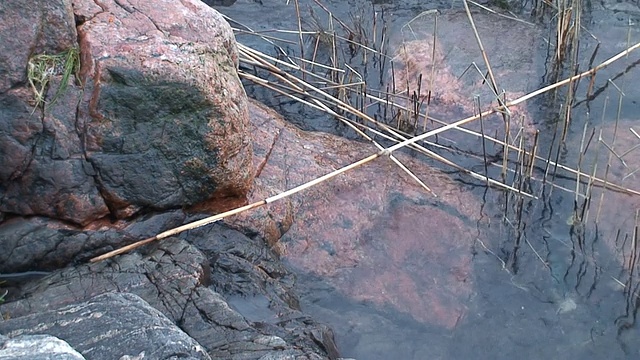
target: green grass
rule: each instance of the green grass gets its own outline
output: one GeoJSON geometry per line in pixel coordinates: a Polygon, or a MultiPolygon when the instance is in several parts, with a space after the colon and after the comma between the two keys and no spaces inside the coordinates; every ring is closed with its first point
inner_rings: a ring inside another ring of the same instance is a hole
{"type": "Polygon", "coordinates": [[[56,55],[42,54],[34,55],[29,59],[27,71],[27,77],[34,93],[34,98],[35,102],[34,109],[38,107],[47,105],[50,106],[54,104],[60,96],[65,91],[72,74],[76,75],[79,69],[79,50],[76,48],[72,48],[56,55]],[[62,75],[61,83],[52,99],[46,102],[45,97],[52,77],[62,75]]]}

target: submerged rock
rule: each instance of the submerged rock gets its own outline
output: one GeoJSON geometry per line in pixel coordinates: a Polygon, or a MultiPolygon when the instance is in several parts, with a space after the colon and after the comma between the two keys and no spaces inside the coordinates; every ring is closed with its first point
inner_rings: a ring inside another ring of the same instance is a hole
{"type": "MultiPolygon", "coordinates": [[[[505,102],[515,99],[538,86],[537,76],[539,69],[535,51],[539,37],[537,28],[509,19],[487,16],[475,16],[474,20],[490,63],[498,90],[493,90],[483,57],[471,28],[464,12],[451,11],[440,15],[435,38],[433,32],[435,27],[433,15],[421,15],[392,35],[391,46],[392,61],[394,66],[387,76],[389,88],[396,94],[396,101],[410,109],[414,108],[413,102],[418,103],[423,112],[445,124],[477,114],[480,110],[485,111],[499,106],[498,98],[505,102]],[[520,41],[507,44],[494,34],[507,31],[520,41]]],[[[518,136],[524,135],[526,144],[531,146],[536,132],[535,120],[523,104],[509,108],[509,134],[511,143],[517,145],[519,141],[518,136]]],[[[484,129],[477,120],[463,127],[503,140],[506,132],[503,113],[498,113],[482,118],[484,129]]],[[[432,120],[425,123],[423,118],[416,119],[407,111],[397,113],[390,122],[404,130],[413,133],[442,126],[432,120]]],[[[438,136],[446,140],[444,144],[458,148],[477,150],[478,141],[471,135],[452,130],[438,136]]]]}
{"type": "MultiPolygon", "coordinates": [[[[230,219],[229,223],[246,231],[255,232],[264,235],[289,263],[302,271],[321,276],[345,294],[360,301],[369,301],[381,306],[390,306],[423,321],[452,328],[465,313],[465,302],[472,293],[471,250],[477,231],[473,225],[477,203],[475,199],[444,173],[399,152],[397,157],[433,189],[429,194],[385,157],[295,195],[230,219]]],[[[277,194],[376,152],[376,147],[327,134],[304,132],[288,124],[274,112],[254,102],[251,108],[253,125],[256,177],[249,201],[256,201],[277,194]]]]}

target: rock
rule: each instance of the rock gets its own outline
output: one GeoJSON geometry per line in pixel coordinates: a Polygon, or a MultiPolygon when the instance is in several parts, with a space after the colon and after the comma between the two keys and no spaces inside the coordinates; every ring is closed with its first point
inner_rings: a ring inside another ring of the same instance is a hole
{"type": "MultiPolygon", "coordinates": [[[[162,313],[205,348],[212,358],[239,359],[257,359],[264,355],[285,353],[325,359],[324,352],[309,334],[320,327],[300,311],[291,290],[292,281],[288,273],[264,247],[262,243],[247,238],[237,232],[226,229],[219,224],[210,227],[189,232],[185,237],[196,244],[205,244],[205,255],[194,246],[174,238],[165,239],[151,247],[147,255],[131,253],[98,263],[81,265],[57,271],[42,279],[23,286],[20,291],[9,295],[7,303],[0,305],[0,312],[13,319],[51,311],[85,301],[101,294],[113,292],[126,292],[139,296],[162,313]],[[261,316],[256,318],[257,310],[261,316]]],[[[86,355],[83,349],[67,338],[60,336],[86,355]]],[[[5,333],[4,328],[0,325],[0,333],[5,333]]],[[[139,354],[130,352],[131,357],[139,354]]]]}
{"type": "MultiPolygon", "coordinates": [[[[452,328],[465,313],[465,301],[472,294],[471,249],[476,237],[476,200],[446,174],[399,152],[397,157],[434,191],[430,195],[385,157],[285,199],[229,219],[228,223],[243,230],[263,234],[285,259],[301,271],[320,276],[352,298],[394,308],[411,315],[418,320],[452,328]]],[[[321,133],[304,132],[286,123],[274,112],[253,102],[251,108],[253,125],[256,177],[249,201],[256,201],[277,194],[377,152],[373,146],[321,133]]]]}
{"type": "Polygon", "coordinates": [[[0,94],[5,94],[8,90],[27,83],[26,65],[31,55],[44,53],[55,54],[66,50],[74,46],[77,40],[74,17],[70,0],[55,0],[51,1],[37,0],[30,2],[28,7],[23,2],[15,0],[7,0],[0,3],[0,11],[3,20],[0,24],[0,41],[3,45],[3,50],[0,56],[0,71],[3,75],[0,79],[0,94]]]}
{"type": "MultiPolygon", "coordinates": [[[[478,105],[484,111],[497,107],[496,93],[492,89],[487,76],[469,65],[476,64],[484,72],[486,67],[472,29],[460,25],[468,23],[466,12],[448,11],[440,15],[435,40],[433,33],[434,26],[434,15],[418,16],[411,22],[410,31],[403,27],[400,31],[393,32],[390,39],[393,67],[388,74],[388,85],[398,96],[394,98],[395,102],[413,108],[412,99],[414,94],[421,105],[423,114],[428,108],[428,115],[446,124],[478,113],[478,105]]],[[[500,98],[507,101],[516,99],[530,90],[537,89],[539,76],[536,51],[540,34],[534,27],[506,19],[481,16],[475,16],[474,20],[490,62],[500,98]],[[503,41],[491,34],[506,32],[515,34],[517,41],[511,42],[507,50],[503,41]]],[[[526,106],[521,104],[510,108],[510,139],[512,144],[518,144],[517,136],[524,134],[526,144],[531,148],[537,128],[533,116],[527,112],[526,106]]],[[[448,131],[430,140],[477,153],[479,141],[471,135],[458,131],[448,131]]],[[[421,117],[416,124],[415,118],[407,112],[400,112],[396,109],[391,124],[411,133],[422,133],[425,128],[431,129],[441,126],[432,121],[425,122],[421,117]]],[[[465,128],[504,139],[505,129],[502,113],[483,117],[484,130],[478,121],[466,124],[465,128]]],[[[498,152],[503,150],[497,146],[498,152]]]]}
{"type": "Polygon", "coordinates": [[[0,323],[0,332],[10,336],[48,333],[65,340],[86,357],[93,359],[120,359],[124,356],[142,358],[146,356],[156,359],[169,359],[177,357],[191,359],[211,359],[201,346],[172,323],[168,318],[135,295],[123,293],[117,294],[107,293],[83,302],[56,309],[13,318],[0,323]]]}
{"type": "Polygon", "coordinates": [[[100,2],[100,6],[89,0],[77,1],[59,0],[51,2],[35,1],[28,6],[14,1],[3,2],[0,7],[3,18],[0,28],[0,41],[8,46],[0,57],[0,183],[0,212],[16,215],[49,217],[84,226],[108,215],[117,218],[131,217],[141,210],[163,210],[191,205],[209,199],[244,198],[252,179],[250,138],[247,129],[246,96],[236,73],[237,55],[232,31],[219,13],[198,1],[100,2]],[[38,104],[25,70],[32,67],[39,63],[49,85],[43,89],[44,103],[38,104]],[[37,57],[43,53],[52,56],[72,54],[54,61],[37,57]],[[80,73],[73,73],[74,60],[80,62],[80,73]],[[72,70],[67,79],[64,74],[65,64],[72,70]]]}
{"type": "Polygon", "coordinates": [[[396,53],[392,60],[395,65],[393,87],[397,93],[409,98],[415,93],[423,101],[429,100],[431,106],[451,106],[468,103],[470,99],[463,95],[463,89],[462,84],[445,62],[445,57],[442,53],[441,46],[438,41],[435,42],[425,33],[423,39],[406,41],[396,49],[396,53]],[[433,78],[431,79],[433,66],[433,78]]]}
{"type": "MultiPolygon", "coordinates": [[[[3,20],[0,26],[0,41],[6,46],[0,57],[0,73],[4,75],[0,81],[0,211],[24,215],[42,215],[80,223],[106,215],[108,210],[98,191],[90,164],[83,158],[79,135],[76,130],[76,108],[81,96],[81,89],[73,83],[69,84],[66,91],[59,96],[58,101],[44,113],[41,107],[34,108],[34,95],[27,78],[28,65],[33,56],[41,54],[58,54],[77,46],[77,36],[74,17],[70,0],[36,1],[27,6],[17,1],[7,1],[0,4],[3,20]]],[[[61,82],[60,70],[51,68],[52,76],[47,99],[53,98],[61,82]]]]}
{"type": "Polygon", "coordinates": [[[89,0],[76,3],[76,12],[83,15],[84,22],[77,28],[83,60],[80,77],[85,86],[85,96],[78,111],[80,132],[86,135],[86,158],[95,168],[101,192],[113,213],[120,218],[130,216],[141,209],[165,209],[193,204],[212,198],[242,197],[247,193],[252,178],[250,138],[247,131],[247,113],[246,96],[236,73],[237,55],[232,31],[220,14],[198,1],[177,2],[168,0],[119,2],[113,1],[100,2],[99,9],[89,0]]]}
{"type": "Polygon", "coordinates": [[[0,359],[22,360],[85,360],[83,356],[71,347],[68,343],[53,336],[47,335],[22,335],[10,338],[0,335],[0,359]]]}
{"type": "Polygon", "coordinates": [[[181,225],[185,219],[185,214],[177,210],[157,215],[150,214],[136,219],[136,222],[130,223],[123,221],[113,223],[107,222],[94,222],[91,227],[79,228],[71,224],[42,217],[36,217],[28,218],[18,217],[6,220],[0,227],[0,248],[4,249],[0,254],[0,273],[10,273],[34,270],[52,270],[64,267],[71,263],[77,263],[127,244],[136,239],[150,237],[166,229],[181,225]]]}

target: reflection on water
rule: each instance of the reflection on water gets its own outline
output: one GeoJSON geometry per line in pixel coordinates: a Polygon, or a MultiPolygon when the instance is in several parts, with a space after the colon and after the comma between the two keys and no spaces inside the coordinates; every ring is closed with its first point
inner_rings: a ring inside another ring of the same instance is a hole
{"type": "MultiPolygon", "coordinates": [[[[619,359],[640,357],[637,311],[640,306],[640,282],[637,278],[639,248],[636,212],[640,205],[640,198],[579,183],[578,192],[589,196],[575,196],[575,177],[552,166],[536,165],[533,175],[539,180],[519,185],[517,176],[509,172],[506,182],[523,186],[537,198],[521,198],[489,188],[443,166],[465,191],[473,193],[477,203],[471,213],[461,211],[474,226],[477,239],[469,238],[467,246],[457,246],[450,254],[430,252],[419,254],[416,233],[429,233],[410,212],[388,212],[365,234],[375,240],[362,244],[362,251],[371,250],[370,263],[349,272],[350,281],[328,282],[299,259],[289,259],[300,272],[298,282],[302,309],[333,327],[342,356],[363,359],[485,359],[542,358],[619,359]],[[429,264],[429,256],[449,256],[471,263],[463,275],[452,266],[441,268],[429,264]],[[473,279],[471,289],[457,292],[447,290],[448,275],[473,279]],[[377,235],[390,232],[409,241],[394,249],[375,241],[377,235]],[[432,303],[445,308],[464,308],[453,319],[450,311],[436,316],[424,316],[419,312],[439,313],[432,303]],[[430,279],[409,277],[412,271],[416,274],[432,271],[430,279]],[[374,297],[375,292],[394,291],[398,293],[374,297]]],[[[588,173],[595,169],[595,176],[638,190],[640,161],[640,124],[638,54],[599,72],[592,86],[585,80],[576,87],[577,96],[565,145],[558,145],[557,113],[563,108],[562,93],[548,94],[530,102],[527,110],[540,131],[539,154],[588,173]]],[[[490,50],[501,85],[512,92],[527,92],[543,85],[546,66],[545,28],[541,24],[510,32],[515,23],[477,11],[476,19],[490,50]]],[[[444,45],[437,55],[448,63],[448,76],[460,76],[471,62],[480,61],[464,15],[447,3],[413,1],[363,2],[325,2],[338,18],[349,19],[364,8],[384,12],[390,38],[398,40],[402,26],[422,12],[434,8],[443,10],[439,42],[444,45]]],[[[592,10],[583,25],[591,32],[580,45],[583,72],[597,44],[592,35],[600,41],[594,65],[626,48],[628,35],[632,43],[640,41],[640,29],[627,23],[637,5],[627,2],[632,12],[609,12],[610,5],[592,10]]],[[[258,2],[238,0],[233,6],[219,10],[254,30],[297,29],[295,14],[285,1],[258,2]]],[[[294,104],[271,102],[289,119],[308,129],[335,132],[342,131],[332,119],[294,104]]],[[[452,134],[448,144],[467,152],[452,155],[467,167],[485,171],[499,180],[500,168],[485,167],[469,153],[481,154],[478,140],[452,134]]],[[[236,301],[230,303],[261,322],[269,318],[268,303],[236,301]]],[[[473,89],[474,81],[459,77],[464,85],[450,98],[470,97],[482,90],[473,89]]],[[[268,53],[274,48],[246,35],[237,39],[268,53]]],[[[473,110],[443,106],[433,111],[445,117],[473,110]]],[[[457,241],[444,225],[442,231],[431,235],[430,241],[457,241]]],[[[335,244],[323,243],[325,261],[331,264],[335,244]]],[[[370,84],[379,84],[378,76],[369,68],[370,84]]],[[[298,53],[297,45],[281,44],[291,54],[298,53]]],[[[300,1],[303,9],[315,6],[313,1],[300,1]]],[[[263,90],[248,87],[248,92],[258,97],[263,90]]],[[[423,37],[415,26],[414,35],[423,37]]],[[[297,42],[295,34],[288,39],[297,42]]]]}

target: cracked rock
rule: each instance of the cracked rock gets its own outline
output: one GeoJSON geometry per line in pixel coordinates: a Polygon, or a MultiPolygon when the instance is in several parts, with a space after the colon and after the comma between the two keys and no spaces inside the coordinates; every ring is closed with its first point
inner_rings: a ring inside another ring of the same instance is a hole
{"type": "MultiPolygon", "coordinates": [[[[79,265],[54,272],[48,276],[25,285],[8,296],[7,303],[0,305],[0,312],[11,319],[29,318],[38,314],[51,314],[61,308],[88,301],[101,294],[117,292],[132,294],[141,298],[175,324],[203,347],[212,358],[237,359],[256,359],[268,355],[277,356],[288,354],[301,358],[327,359],[326,351],[312,335],[323,328],[300,312],[291,289],[290,275],[275,259],[262,242],[253,240],[220,225],[216,225],[205,229],[196,229],[184,237],[194,244],[175,238],[165,239],[149,248],[146,254],[130,253],[99,263],[79,265]],[[254,318],[256,310],[264,315],[259,319],[254,318]],[[202,246],[203,252],[196,247],[202,246]]],[[[47,328],[46,332],[66,340],[86,356],[82,347],[47,328]]],[[[0,334],[13,334],[14,327],[5,324],[0,322],[0,334]]],[[[135,351],[148,351],[142,348],[135,351]]],[[[139,353],[125,354],[133,356],[139,353]]]]}
{"type": "MultiPolygon", "coordinates": [[[[49,334],[64,340],[84,356],[91,359],[120,359],[124,357],[134,358],[171,359],[177,358],[210,360],[211,359],[201,345],[182,331],[165,316],[136,295],[124,293],[107,293],[91,298],[84,302],[72,304],[64,307],[14,318],[0,322],[0,332],[10,337],[22,335],[49,334]],[[143,357],[135,357],[143,353],[143,357]]],[[[51,359],[54,357],[39,357],[35,356],[28,359],[51,359]]],[[[81,357],[67,357],[64,359],[85,359],[81,357]]],[[[42,341],[40,347],[46,346],[42,341]]]]}
{"type": "Polygon", "coordinates": [[[12,0],[0,3],[0,43],[6,46],[0,56],[0,164],[0,212],[11,215],[48,217],[84,226],[107,215],[119,219],[131,217],[141,211],[169,209],[192,205],[210,199],[245,198],[253,177],[246,95],[237,76],[237,50],[231,29],[219,13],[199,1],[105,1],[37,0],[25,5],[12,0]],[[34,68],[36,56],[66,54],[73,49],[79,49],[80,72],[64,75],[64,64],[47,64],[40,74],[49,74],[44,81],[31,81],[38,87],[45,83],[42,102],[38,102],[25,70],[34,68]]]}

